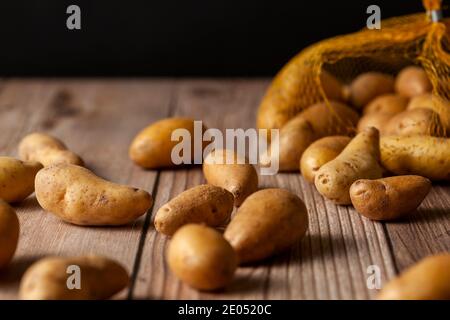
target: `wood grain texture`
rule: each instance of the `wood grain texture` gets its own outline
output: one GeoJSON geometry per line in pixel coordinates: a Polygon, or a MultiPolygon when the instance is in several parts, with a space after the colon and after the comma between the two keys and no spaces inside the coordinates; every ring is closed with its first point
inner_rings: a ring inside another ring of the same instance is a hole
{"type": "Polygon", "coordinates": [[[367,289],[367,266],[376,265],[380,268],[383,282],[426,255],[443,251],[450,251],[450,186],[443,184],[436,186],[414,215],[404,221],[385,223],[373,222],[361,216],[352,207],[336,206],[324,198],[297,173],[261,177],[261,187],[279,187],[289,189],[303,199],[308,209],[310,226],[305,238],[285,253],[256,265],[239,268],[234,281],[225,291],[213,293],[198,292],[181,283],[169,270],[165,261],[165,249],[170,239],[156,232],[153,226],[154,215],[158,208],[176,195],[189,188],[205,182],[200,166],[184,167],[176,170],[148,171],[138,168],[128,158],[128,146],[135,134],[153,121],[171,115],[189,116],[203,121],[210,128],[254,128],[256,108],[268,84],[268,80],[167,80],[163,79],[79,80],[36,80],[5,80],[0,83],[0,155],[16,155],[18,142],[26,134],[36,130],[48,132],[59,137],[86,160],[87,166],[99,175],[113,181],[132,185],[152,192],[155,202],[152,211],[129,226],[112,228],[89,228],[70,225],[43,211],[32,196],[16,207],[21,224],[21,236],[18,250],[10,268],[0,272],[0,299],[17,299],[18,282],[25,269],[38,258],[50,255],[77,255],[95,253],[112,257],[125,265],[132,275],[132,284],[117,298],[154,299],[368,299],[376,296],[376,290],[367,289]]]}

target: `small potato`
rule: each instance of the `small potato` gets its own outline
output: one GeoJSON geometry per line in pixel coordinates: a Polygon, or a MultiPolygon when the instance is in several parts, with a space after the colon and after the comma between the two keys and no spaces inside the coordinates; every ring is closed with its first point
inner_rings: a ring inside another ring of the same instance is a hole
{"type": "Polygon", "coordinates": [[[19,293],[22,300],[101,300],[108,299],[126,287],[129,282],[129,277],[127,272],[121,265],[114,261],[104,257],[90,255],[79,257],[51,257],[42,259],[32,265],[25,273],[21,280],[19,293]],[[69,289],[68,285],[76,285],[76,281],[69,278],[75,276],[76,268],[78,266],[80,278],[79,289],[69,289]]]}
{"type": "Polygon", "coordinates": [[[363,116],[358,123],[357,128],[357,132],[361,132],[368,128],[373,127],[379,130],[380,134],[384,134],[386,124],[390,121],[389,120],[395,115],[387,113],[383,113],[379,112],[381,113],[370,113],[363,116]]]}
{"type": "Polygon", "coordinates": [[[239,206],[245,199],[247,197],[258,189],[258,175],[253,165],[249,164],[247,159],[238,156],[233,150],[221,149],[219,150],[215,150],[208,154],[204,161],[203,170],[204,175],[208,183],[225,189],[232,193],[235,199],[235,205],[239,206]]]}
{"type": "Polygon", "coordinates": [[[380,292],[377,298],[380,300],[450,300],[450,254],[446,253],[430,256],[420,261],[405,271],[385,285],[380,292]]]}
{"type": "Polygon", "coordinates": [[[13,208],[8,205],[7,203],[0,199],[0,270],[9,264],[13,257],[16,250],[19,238],[20,229],[19,222],[18,218],[13,208]]]}
{"type": "Polygon", "coordinates": [[[364,107],[364,112],[363,110],[364,115],[375,113],[381,113],[390,114],[394,115],[406,110],[408,103],[408,98],[395,94],[386,94],[377,97],[372,100],[368,105],[364,107]]]}
{"type": "Polygon", "coordinates": [[[190,159],[194,160],[194,147],[195,149],[194,135],[202,135],[206,128],[202,127],[200,132],[195,133],[195,125],[193,119],[185,118],[166,118],[158,121],[143,129],[133,140],[129,149],[129,156],[136,164],[144,168],[153,169],[172,167],[176,166],[172,160],[172,152],[175,146],[181,143],[177,140],[172,142],[172,133],[178,129],[183,129],[190,137],[191,152],[190,159]]]}
{"type": "Polygon", "coordinates": [[[414,66],[410,66],[405,68],[397,75],[395,83],[395,88],[398,93],[406,97],[412,97],[420,95],[432,91],[432,85],[427,76],[425,72],[421,67],[414,66]]]}
{"type": "Polygon", "coordinates": [[[320,139],[313,143],[306,149],[301,158],[300,165],[301,174],[308,182],[313,183],[316,172],[321,168],[321,166],[337,157],[346,146],[351,141],[351,137],[341,136],[331,136],[320,139]]]}
{"type": "Polygon", "coordinates": [[[417,108],[418,109],[407,110],[394,116],[388,121],[384,127],[383,133],[387,135],[420,135],[445,136],[445,130],[441,122],[439,115],[431,109],[417,108]]]}
{"type": "Polygon", "coordinates": [[[440,138],[429,136],[383,136],[380,141],[381,158],[382,164],[389,171],[398,175],[414,174],[425,177],[433,181],[440,180],[450,180],[450,139],[446,138],[440,138]]]}
{"type": "Polygon", "coordinates": [[[450,104],[449,102],[431,94],[430,93],[425,94],[413,97],[410,101],[407,108],[408,110],[412,110],[420,108],[424,108],[432,110],[438,114],[443,125],[445,127],[447,136],[450,136],[450,104]]]}
{"type": "Polygon", "coordinates": [[[67,164],[61,164],[42,169],[36,176],[35,186],[37,199],[42,208],[56,215],[65,221],[78,225],[121,225],[128,224],[147,212],[152,204],[152,196],[145,191],[127,186],[112,183],[97,176],[87,169],[79,166],[67,164]]]}
{"type": "Polygon", "coordinates": [[[375,98],[378,96],[394,92],[394,78],[390,75],[377,72],[367,72],[361,74],[354,79],[350,85],[349,89],[350,99],[351,104],[356,108],[361,109],[375,98]]]}
{"type": "Polygon", "coordinates": [[[351,204],[349,189],[353,182],[360,179],[377,179],[382,177],[382,169],[379,164],[380,155],[379,146],[379,134],[377,129],[373,128],[369,128],[358,134],[343,150],[336,158],[325,164],[318,170],[315,176],[315,185],[319,193],[337,204],[346,205],[351,204]]]}
{"type": "Polygon", "coordinates": [[[168,247],[167,254],[167,262],[172,272],[185,283],[194,288],[201,290],[216,290],[224,287],[231,282],[238,264],[238,260],[236,254],[233,249],[220,233],[213,229],[202,225],[189,224],[180,228],[174,235],[168,247]]]}
{"type": "Polygon", "coordinates": [[[183,192],[168,202],[157,211],[154,222],[156,230],[168,236],[173,235],[179,228],[188,223],[204,223],[209,226],[214,227],[220,226],[229,220],[234,207],[234,198],[233,194],[223,188],[211,185],[200,185],[183,192]]]}
{"type": "Polygon", "coordinates": [[[67,148],[63,142],[56,138],[47,134],[41,133],[32,133],[23,138],[19,145],[19,155],[22,160],[27,161],[36,161],[42,163],[44,167],[56,164],[64,163],[82,166],[85,165],[83,161],[78,155],[67,149],[67,148]]]}
{"type": "Polygon", "coordinates": [[[352,203],[356,210],[361,214],[370,219],[379,221],[396,219],[404,216],[416,209],[422,202],[431,189],[431,183],[429,179],[419,176],[410,175],[390,177],[374,180],[358,180],[352,184],[350,191],[350,195],[352,203]]]}
{"type": "Polygon", "coordinates": [[[253,194],[246,199],[233,218],[225,231],[224,236],[230,243],[238,255],[239,261],[243,264],[265,259],[282,251],[283,251],[302,239],[306,232],[308,227],[308,219],[307,210],[304,204],[300,198],[288,191],[283,189],[264,189],[253,194]]]}
{"type": "Polygon", "coordinates": [[[19,202],[27,198],[30,194],[34,192],[34,183],[35,177],[38,171],[44,167],[39,162],[29,161],[21,161],[14,158],[6,157],[0,157],[0,198],[9,203],[19,202]]]}

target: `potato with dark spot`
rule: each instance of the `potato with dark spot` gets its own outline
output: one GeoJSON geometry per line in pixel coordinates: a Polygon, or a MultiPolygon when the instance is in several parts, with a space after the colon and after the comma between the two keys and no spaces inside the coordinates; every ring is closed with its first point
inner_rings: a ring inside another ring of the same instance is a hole
{"type": "Polygon", "coordinates": [[[41,163],[45,167],[56,164],[65,163],[83,166],[84,164],[83,160],[76,154],[68,149],[64,143],[58,139],[50,135],[42,133],[32,133],[23,138],[19,145],[19,155],[22,160],[27,161],[36,161],[41,163]]]}
{"type": "Polygon", "coordinates": [[[349,98],[352,105],[357,108],[361,109],[378,96],[394,92],[394,78],[390,75],[382,73],[376,72],[367,72],[359,75],[354,79],[350,85],[349,90],[349,98]]]}
{"type": "Polygon", "coordinates": [[[450,105],[449,101],[447,101],[429,93],[417,96],[416,96],[411,99],[408,105],[407,109],[410,110],[421,108],[429,109],[437,113],[446,131],[447,136],[450,136],[450,105]]]}
{"type": "Polygon", "coordinates": [[[397,75],[395,83],[395,88],[398,93],[404,96],[409,98],[423,94],[432,91],[432,85],[428,78],[425,71],[420,67],[414,66],[410,66],[405,68],[397,75]]]}
{"type": "Polygon", "coordinates": [[[119,292],[127,286],[129,282],[129,278],[128,273],[123,266],[112,260],[104,257],[90,255],[79,257],[50,257],[42,259],[35,263],[27,270],[22,278],[20,286],[20,297],[24,300],[101,300],[108,299],[119,292]],[[75,286],[77,280],[72,280],[68,277],[75,276],[77,269],[80,273],[79,289],[75,288],[69,289],[68,284],[75,286]]]}
{"type": "Polygon", "coordinates": [[[0,270],[8,265],[12,259],[16,250],[19,238],[20,229],[19,222],[18,218],[14,209],[5,202],[0,199],[0,270]]]}
{"type": "Polygon", "coordinates": [[[22,201],[34,192],[34,183],[35,177],[38,171],[43,168],[41,163],[33,161],[23,161],[8,157],[0,157],[0,198],[9,203],[13,203],[22,201]]]}
{"type": "Polygon", "coordinates": [[[237,256],[233,249],[220,233],[213,229],[202,225],[193,224],[189,224],[180,228],[174,235],[168,246],[167,253],[167,262],[172,272],[180,279],[192,287],[201,290],[215,290],[223,288],[232,281],[238,262],[237,256]]]}
{"type": "Polygon", "coordinates": [[[380,156],[379,145],[379,134],[377,129],[373,128],[369,128],[358,134],[343,150],[336,158],[325,164],[318,170],[315,176],[315,185],[319,193],[337,204],[346,205],[351,204],[349,190],[353,182],[360,179],[376,179],[382,177],[382,169],[379,163],[380,156]]]}
{"type": "Polygon", "coordinates": [[[380,300],[450,300],[450,253],[442,253],[427,257],[409,268],[384,286],[377,297],[380,300]]]}
{"type": "Polygon", "coordinates": [[[224,236],[230,243],[237,253],[240,262],[244,264],[266,259],[287,249],[303,238],[308,228],[308,217],[307,210],[301,199],[294,194],[284,189],[264,189],[253,194],[246,199],[233,218],[225,231],[224,236]]]}
{"type": "Polygon", "coordinates": [[[418,108],[417,109],[407,110],[394,116],[385,124],[383,133],[387,135],[421,135],[444,136],[445,130],[441,122],[439,114],[430,109],[418,108]]]}
{"type": "Polygon", "coordinates": [[[153,201],[151,195],[145,191],[107,181],[97,176],[87,169],[79,166],[67,164],[61,164],[42,169],[37,175],[35,182],[36,197],[42,208],[54,214],[65,221],[78,225],[124,225],[132,222],[147,212],[153,201]]]}
{"type": "Polygon", "coordinates": [[[186,224],[193,223],[203,223],[212,227],[217,227],[222,225],[229,220],[234,207],[234,198],[233,194],[223,188],[211,185],[200,185],[187,190],[178,195],[163,206],[157,211],[154,222],[156,230],[166,235],[171,236],[181,227],[186,224]]]}
{"type": "Polygon", "coordinates": [[[410,175],[390,177],[374,180],[361,179],[353,183],[350,189],[350,196],[353,205],[358,212],[369,219],[382,221],[400,218],[414,211],[422,202],[431,189],[431,183],[429,179],[420,176],[410,175]]]}

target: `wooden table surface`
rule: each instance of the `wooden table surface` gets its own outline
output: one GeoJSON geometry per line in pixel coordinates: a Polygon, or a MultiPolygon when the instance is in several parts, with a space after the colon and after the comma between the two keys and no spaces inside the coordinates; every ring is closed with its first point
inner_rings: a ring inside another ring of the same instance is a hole
{"type": "Polygon", "coordinates": [[[266,176],[261,179],[261,187],[281,187],[289,189],[303,199],[309,211],[310,228],[305,239],[288,252],[258,265],[240,268],[233,283],[225,291],[217,293],[201,293],[191,289],[177,280],[168,269],[163,255],[169,239],[154,230],[153,215],[160,206],[182,191],[204,182],[200,168],[156,171],[146,171],[134,165],[128,157],[128,146],[135,134],[153,121],[170,116],[187,116],[203,120],[209,128],[249,128],[254,126],[256,109],[268,83],[268,79],[252,80],[231,79],[225,80],[120,79],[115,80],[95,79],[42,80],[2,79],[0,83],[0,155],[17,156],[17,144],[23,136],[34,131],[53,133],[84,158],[89,168],[99,175],[113,181],[145,189],[152,193],[155,203],[151,210],[132,225],[121,227],[81,227],[68,224],[41,209],[33,195],[16,206],[21,225],[19,246],[12,264],[0,274],[0,299],[16,299],[20,277],[29,265],[41,257],[52,255],[80,255],[90,253],[102,254],[116,259],[126,266],[132,275],[132,284],[118,298],[139,299],[372,299],[378,290],[367,289],[368,266],[377,265],[380,269],[383,283],[411,264],[430,254],[450,250],[450,185],[444,184],[436,185],[415,214],[401,222],[385,223],[373,222],[360,216],[350,207],[336,206],[322,198],[315,189],[297,173],[266,176]]]}

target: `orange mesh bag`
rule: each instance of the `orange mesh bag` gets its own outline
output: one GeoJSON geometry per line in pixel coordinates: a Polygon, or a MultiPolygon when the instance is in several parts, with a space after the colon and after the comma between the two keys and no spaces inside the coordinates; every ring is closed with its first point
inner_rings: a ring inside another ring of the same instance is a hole
{"type": "MultiPolygon", "coordinates": [[[[449,105],[450,95],[450,19],[442,19],[441,0],[423,0],[427,12],[383,20],[380,31],[365,29],[355,33],[325,40],[305,49],[284,66],[274,79],[261,103],[257,117],[257,127],[267,129],[280,128],[289,120],[306,108],[317,102],[335,100],[349,103],[347,84],[359,74],[369,71],[377,71],[395,75],[404,67],[410,65],[418,65],[423,68],[432,84],[433,107],[445,128],[450,126],[450,109],[449,105]]],[[[350,132],[355,130],[351,123],[336,116],[336,121],[332,124],[346,126],[350,132]]]]}

